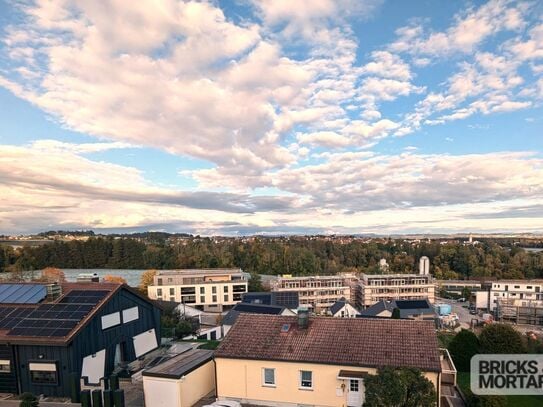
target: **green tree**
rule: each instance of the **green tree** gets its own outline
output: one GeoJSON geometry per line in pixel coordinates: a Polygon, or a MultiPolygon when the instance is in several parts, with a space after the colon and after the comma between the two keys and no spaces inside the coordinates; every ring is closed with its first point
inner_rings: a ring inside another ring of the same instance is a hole
{"type": "Polygon", "coordinates": [[[263,291],[262,281],[260,275],[256,273],[251,273],[250,278],[248,284],[248,291],[251,292],[259,292],[263,291]]]}
{"type": "Polygon", "coordinates": [[[520,333],[511,326],[506,324],[495,323],[495,324],[486,325],[479,336],[480,348],[481,353],[492,354],[514,354],[525,353],[526,351],[523,339],[520,333]]]}
{"type": "Polygon", "coordinates": [[[37,398],[31,393],[29,392],[25,392],[20,396],[21,401],[19,405],[21,407],[35,407],[39,406],[39,402],[37,398]]]}
{"type": "Polygon", "coordinates": [[[378,370],[377,374],[370,376],[365,380],[366,392],[366,397],[365,406],[374,407],[431,407],[435,406],[437,397],[434,385],[426,378],[422,374],[420,370],[407,368],[397,369],[387,367],[378,370]]]}
{"type": "Polygon", "coordinates": [[[451,341],[448,348],[457,370],[463,372],[470,372],[470,364],[471,358],[479,352],[479,340],[473,332],[465,329],[462,329],[451,341]]]}
{"type": "Polygon", "coordinates": [[[461,294],[463,299],[469,300],[471,296],[471,291],[468,287],[464,287],[461,294]]]}

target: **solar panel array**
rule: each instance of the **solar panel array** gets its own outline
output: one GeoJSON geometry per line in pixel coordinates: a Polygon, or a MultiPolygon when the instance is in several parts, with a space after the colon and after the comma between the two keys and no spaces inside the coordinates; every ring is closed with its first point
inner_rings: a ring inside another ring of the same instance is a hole
{"type": "Polygon", "coordinates": [[[395,305],[400,309],[416,309],[429,308],[429,305],[427,301],[423,300],[396,300],[395,305]]]}
{"type": "Polygon", "coordinates": [[[0,304],[36,304],[42,301],[47,296],[47,289],[45,285],[39,284],[0,284],[0,304]]]}
{"type": "Polygon", "coordinates": [[[63,337],[68,335],[91,311],[108,293],[108,291],[92,291],[72,290],[57,303],[48,303],[39,305],[37,308],[26,308],[0,307],[0,329],[11,329],[6,335],[13,336],[44,337],[63,337]]]}

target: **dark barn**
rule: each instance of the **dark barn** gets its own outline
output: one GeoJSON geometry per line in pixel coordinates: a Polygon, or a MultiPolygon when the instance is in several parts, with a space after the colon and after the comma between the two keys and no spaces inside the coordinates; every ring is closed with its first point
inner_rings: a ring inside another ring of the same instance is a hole
{"type": "Polygon", "coordinates": [[[156,348],[160,342],[160,311],[152,302],[128,286],[114,283],[65,283],[60,286],[47,284],[4,284],[0,285],[0,393],[16,393],[29,392],[51,396],[69,397],[71,393],[70,376],[85,377],[88,383],[96,384],[119,368],[156,348]]]}

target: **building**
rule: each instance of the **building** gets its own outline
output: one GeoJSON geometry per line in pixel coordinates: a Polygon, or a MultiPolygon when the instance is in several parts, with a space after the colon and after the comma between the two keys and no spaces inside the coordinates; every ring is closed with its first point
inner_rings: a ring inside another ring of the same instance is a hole
{"type": "Polygon", "coordinates": [[[512,300],[512,302],[503,302],[503,304],[516,304],[514,300],[520,300],[517,306],[523,306],[522,301],[527,302],[532,300],[534,305],[539,301],[543,301],[543,279],[534,279],[532,280],[501,280],[493,281],[487,290],[477,291],[471,300],[472,304],[478,309],[486,309],[495,312],[498,304],[498,300],[512,300]]]}
{"type": "Polygon", "coordinates": [[[0,393],[29,393],[65,397],[71,395],[71,384],[99,385],[101,379],[156,348],[160,342],[160,312],[151,301],[126,285],[111,283],[65,283],[61,285],[51,284],[11,284],[1,283],[0,291],[0,393]]]}
{"type": "Polygon", "coordinates": [[[385,300],[419,300],[428,299],[432,305],[435,301],[435,291],[436,289],[434,281],[431,275],[410,274],[392,274],[374,275],[362,274],[360,282],[361,288],[362,308],[366,308],[371,306],[377,302],[385,300]]]}
{"type": "Polygon", "coordinates": [[[428,257],[426,256],[422,256],[419,261],[419,274],[422,275],[429,275],[430,273],[430,261],[428,257]]]}
{"type": "Polygon", "coordinates": [[[299,297],[299,305],[309,307],[313,312],[322,313],[327,312],[332,305],[341,298],[350,298],[351,293],[350,288],[343,276],[322,276],[300,277],[284,276],[278,277],[271,282],[271,290],[275,292],[297,292],[299,297]]]}
{"type": "Polygon", "coordinates": [[[359,315],[359,311],[348,301],[344,298],[342,298],[339,300],[330,307],[330,312],[331,316],[335,317],[348,318],[354,318],[359,315]]]}
{"type": "Polygon", "coordinates": [[[303,313],[296,317],[248,314],[241,315],[215,353],[217,385],[216,389],[219,400],[235,400],[252,405],[275,406],[293,406],[307,405],[330,406],[362,406],[365,398],[364,378],[376,373],[378,367],[408,367],[420,369],[434,385],[439,396],[442,386],[442,370],[444,355],[440,355],[434,324],[426,321],[383,319],[307,317],[303,313]]]}
{"type": "Polygon", "coordinates": [[[145,369],[142,374],[144,391],[145,405],[155,407],[191,407],[202,398],[215,390],[215,369],[213,359],[213,351],[209,350],[193,349],[172,358],[149,369],[145,369]]]}
{"type": "Polygon", "coordinates": [[[511,298],[507,299],[497,297],[495,312],[496,320],[500,322],[510,322],[518,324],[543,325],[543,300],[521,299],[515,299],[511,298]]]}
{"type": "Polygon", "coordinates": [[[158,271],[154,278],[153,284],[148,287],[149,298],[182,303],[207,311],[221,312],[241,301],[242,295],[248,291],[248,280],[246,274],[239,269],[188,269],[184,270],[176,270],[158,271]]]}
{"type": "Polygon", "coordinates": [[[399,309],[399,318],[404,319],[426,320],[435,321],[437,314],[434,307],[426,298],[422,300],[395,300],[389,301],[383,300],[360,312],[360,317],[373,318],[391,318],[395,309],[399,309]]]}
{"type": "Polygon", "coordinates": [[[437,283],[439,290],[443,290],[450,293],[454,293],[460,295],[462,295],[463,290],[467,288],[468,289],[473,292],[476,291],[480,291],[484,285],[481,281],[473,280],[438,280],[437,283]]]}
{"type": "Polygon", "coordinates": [[[242,313],[264,314],[271,315],[296,315],[296,313],[290,309],[283,306],[257,304],[239,303],[231,309],[223,319],[222,322],[223,332],[223,336],[226,335],[242,313]]]}

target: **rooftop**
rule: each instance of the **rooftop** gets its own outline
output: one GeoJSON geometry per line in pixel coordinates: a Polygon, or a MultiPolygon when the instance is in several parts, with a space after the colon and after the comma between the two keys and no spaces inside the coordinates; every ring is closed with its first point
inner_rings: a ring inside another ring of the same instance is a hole
{"type": "Polygon", "coordinates": [[[158,270],[156,276],[169,275],[185,275],[183,274],[192,275],[212,275],[235,274],[239,274],[243,273],[241,269],[237,268],[214,268],[212,269],[189,269],[167,270],[158,270]]]}
{"type": "Polygon", "coordinates": [[[309,319],[308,328],[298,328],[297,317],[251,314],[241,314],[215,353],[215,357],[220,358],[268,360],[367,367],[380,367],[385,366],[418,368],[425,371],[441,371],[441,365],[437,339],[433,322],[424,321],[398,320],[388,319],[362,319],[315,317],[309,319]]]}
{"type": "Polygon", "coordinates": [[[147,376],[164,378],[179,379],[183,376],[188,374],[212,359],[213,355],[213,350],[193,349],[176,356],[160,364],[149,369],[144,370],[142,373],[143,376],[147,376]]]}
{"type": "Polygon", "coordinates": [[[269,314],[274,315],[280,315],[285,309],[285,307],[279,306],[262,304],[242,303],[238,303],[229,311],[222,321],[223,325],[233,325],[241,313],[269,314]]]}
{"type": "Polygon", "coordinates": [[[434,316],[436,311],[426,298],[422,300],[395,300],[389,301],[383,300],[378,302],[366,309],[360,312],[360,317],[375,317],[385,310],[392,312],[397,307],[400,311],[400,318],[409,318],[418,315],[427,315],[434,316]]]}

